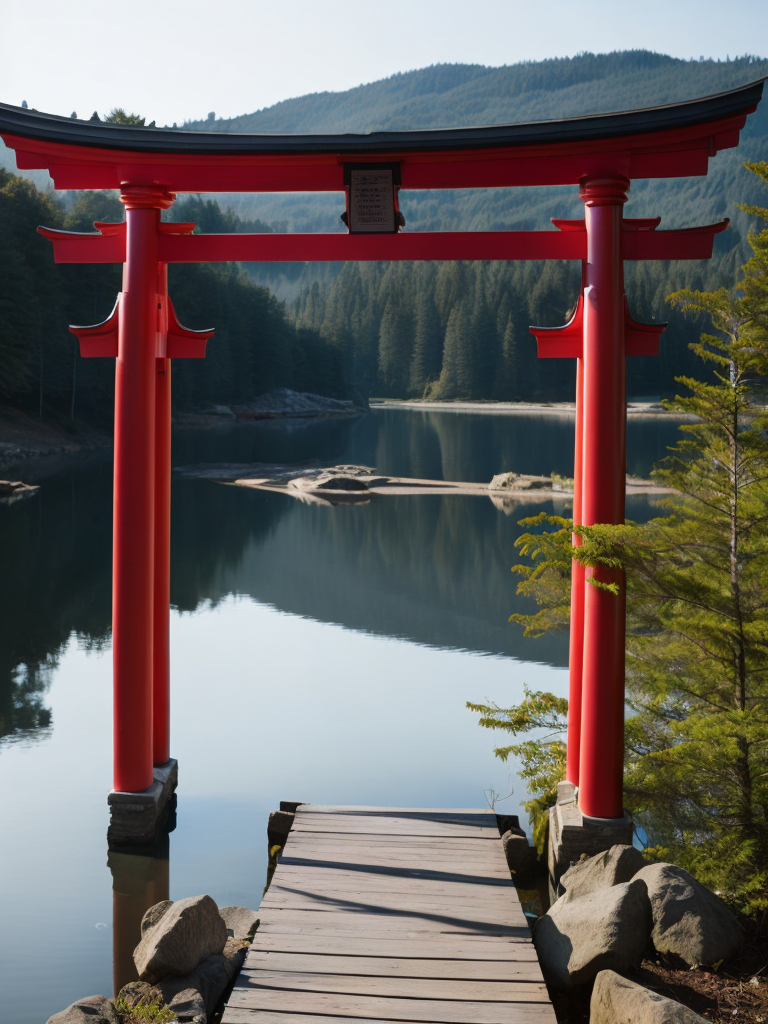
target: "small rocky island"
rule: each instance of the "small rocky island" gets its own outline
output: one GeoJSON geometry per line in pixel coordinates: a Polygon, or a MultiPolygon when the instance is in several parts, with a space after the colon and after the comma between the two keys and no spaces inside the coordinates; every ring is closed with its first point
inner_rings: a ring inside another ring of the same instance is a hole
{"type": "MultiPolygon", "coordinates": [[[[200,464],[176,468],[174,472],[180,477],[203,479],[237,486],[284,493],[305,503],[329,506],[347,504],[367,504],[377,495],[472,495],[489,497],[496,507],[508,515],[520,504],[529,503],[533,497],[567,502],[572,498],[573,482],[553,474],[548,477],[507,472],[494,476],[490,483],[479,483],[399,477],[380,474],[370,467],[350,465],[323,466],[317,462],[286,465],[262,463],[248,464],[200,464]]],[[[670,491],[650,481],[627,478],[627,494],[662,494],[670,491]]]]}
{"type": "Polygon", "coordinates": [[[0,504],[9,505],[32,496],[40,490],[39,485],[32,485],[17,481],[0,480],[0,504]]]}

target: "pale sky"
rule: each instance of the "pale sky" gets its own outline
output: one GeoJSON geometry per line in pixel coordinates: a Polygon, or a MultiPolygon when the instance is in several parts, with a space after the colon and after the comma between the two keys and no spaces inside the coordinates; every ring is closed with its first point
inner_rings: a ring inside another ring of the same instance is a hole
{"type": "Polygon", "coordinates": [[[545,58],[622,49],[649,49],[685,58],[768,55],[768,0],[523,0],[217,0],[132,0],[118,4],[103,0],[36,0],[5,4],[0,32],[0,100],[66,116],[75,111],[82,118],[120,106],[164,124],[205,117],[210,110],[224,117],[251,112],[282,100],[312,92],[337,91],[436,63],[476,63],[495,66],[545,58]]]}

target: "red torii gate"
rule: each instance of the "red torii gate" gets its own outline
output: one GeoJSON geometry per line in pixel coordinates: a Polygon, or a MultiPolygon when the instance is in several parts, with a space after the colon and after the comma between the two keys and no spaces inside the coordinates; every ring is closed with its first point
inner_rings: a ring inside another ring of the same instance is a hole
{"type": "MultiPolygon", "coordinates": [[[[715,234],[729,222],[678,231],[656,231],[659,219],[623,219],[630,179],[706,175],[710,156],[738,144],[739,132],[762,96],[763,81],[701,100],[632,112],[511,126],[330,136],[202,133],[83,122],[0,104],[0,136],[16,152],[19,169],[47,169],[60,189],[118,189],[126,210],[125,224],[96,224],[95,235],[40,229],[53,243],[57,263],[123,263],[123,291],[105,323],[71,330],[80,338],[81,355],[116,357],[114,542],[113,547],[114,787],[118,793],[141,793],[153,784],[153,767],[169,760],[170,373],[173,357],[202,357],[211,331],[191,331],[179,326],[167,290],[167,263],[226,261],[294,261],[484,259],[574,259],[582,261],[582,288],[575,315],[564,328],[535,329],[540,356],[577,358],[574,523],[623,523],[625,482],[625,355],[656,355],[663,325],[639,324],[628,314],[623,285],[624,260],[710,258],[715,234]],[[584,221],[554,221],[557,231],[450,232],[399,233],[391,215],[384,234],[355,218],[355,172],[362,171],[389,182],[392,211],[397,212],[397,190],[578,184],[585,207],[584,221]],[[180,192],[337,191],[346,194],[352,234],[192,235],[193,225],[161,222],[160,215],[180,192]]],[[[624,669],[624,583],[620,573],[587,572],[573,563],[567,780],[579,786],[579,806],[586,817],[616,819],[622,816],[624,669]],[[620,598],[585,582],[591,574],[620,584],[620,598]]]]}

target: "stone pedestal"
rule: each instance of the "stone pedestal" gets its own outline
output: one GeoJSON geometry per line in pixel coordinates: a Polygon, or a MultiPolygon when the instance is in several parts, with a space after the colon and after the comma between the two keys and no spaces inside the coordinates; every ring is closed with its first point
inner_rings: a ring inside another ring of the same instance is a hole
{"type": "Polygon", "coordinates": [[[172,823],[167,821],[171,799],[177,786],[178,776],[178,763],[174,758],[153,768],[153,784],[146,790],[139,792],[110,792],[108,799],[110,810],[110,822],[107,835],[109,849],[154,848],[159,832],[172,830],[172,823]]]}
{"type": "Polygon", "coordinates": [[[591,856],[609,849],[615,845],[631,845],[633,828],[631,819],[627,816],[615,819],[590,818],[582,814],[577,803],[578,791],[570,782],[558,783],[558,797],[556,805],[550,809],[547,859],[550,896],[552,902],[562,894],[559,883],[565,871],[584,854],[591,856]]]}

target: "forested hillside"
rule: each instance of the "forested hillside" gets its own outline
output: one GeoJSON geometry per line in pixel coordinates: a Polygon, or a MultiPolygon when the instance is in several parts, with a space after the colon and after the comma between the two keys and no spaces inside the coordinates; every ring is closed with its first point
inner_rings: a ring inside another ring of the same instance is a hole
{"type": "MultiPolygon", "coordinates": [[[[444,263],[428,264],[247,265],[244,269],[173,267],[172,288],[179,315],[193,327],[218,326],[206,369],[180,364],[176,375],[178,400],[184,404],[233,399],[280,384],[338,393],[350,384],[367,395],[523,399],[571,399],[574,368],[569,360],[538,361],[528,324],[555,326],[565,321],[577,300],[578,267],[572,263],[444,263]],[[286,309],[252,284],[265,285],[286,309]]],[[[768,60],[761,58],[685,61],[642,50],[544,61],[499,68],[445,64],[401,74],[342,93],[306,95],[235,119],[188,122],[184,129],[268,132],[337,132],[527,121],[642,107],[709,95],[768,75],[768,60]]],[[[627,290],[632,314],[641,319],[669,320],[658,359],[629,359],[628,385],[631,395],[671,394],[675,376],[692,370],[687,344],[703,327],[666,307],[666,294],[682,287],[709,289],[732,282],[747,255],[745,239],[751,220],[736,203],[759,201],[754,178],[742,165],[768,157],[768,96],[749,120],[739,147],[713,158],[707,178],[633,182],[626,216],[662,216],[662,227],[683,227],[731,217],[731,227],[716,239],[715,259],[701,262],[627,264],[627,290]]],[[[547,228],[550,218],[582,215],[575,187],[400,192],[407,230],[486,230],[547,228]]],[[[106,268],[50,268],[45,279],[60,312],[13,313],[20,324],[29,316],[20,378],[30,394],[40,383],[65,397],[78,364],[69,335],[53,344],[53,324],[102,319],[109,309],[118,277],[106,268]]],[[[247,194],[181,199],[169,213],[174,219],[195,220],[204,231],[343,231],[341,194],[247,194]]],[[[85,196],[65,208],[37,193],[43,221],[86,225],[95,207],[111,201],[109,219],[122,218],[122,208],[110,197],[85,196]]],[[[76,371],[84,385],[107,388],[107,368],[92,364],[76,371]]]]}
{"type": "MultiPolygon", "coordinates": [[[[95,220],[122,221],[124,208],[113,193],[82,193],[67,210],[53,195],[40,193],[33,184],[0,170],[0,281],[0,367],[0,400],[10,401],[41,416],[107,422],[111,419],[115,361],[108,359],[81,359],[67,324],[92,324],[107,318],[122,284],[119,266],[55,266],[50,243],[35,232],[38,224],[88,232],[95,220]]],[[[170,288],[180,320],[196,327],[213,326],[217,330],[205,360],[176,360],[174,368],[174,401],[177,408],[197,408],[209,402],[242,402],[279,385],[341,397],[348,395],[340,353],[311,329],[297,328],[278,301],[267,290],[254,284],[238,266],[189,265],[170,268],[170,288]]],[[[179,220],[196,219],[209,230],[226,230],[234,225],[250,230],[264,230],[264,224],[242,224],[215,204],[191,197],[178,203],[174,211],[179,220]]]]}
{"type": "MultiPolygon", "coordinates": [[[[300,325],[316,329],[340,351],[356,385],[368,394],[512,399],[572,397],[574,367],[567,361],[538,362],[529,323],[553,326],[563,322],[575,305],[579,270],[571,264],[466,264],[253,266],[251,274],[288,300],[300,325]]],[[[348,131],[502,123],[559,118],[669,103],[713,94],[768,75],[768,60],[748,56],[730,61],[686,61],[643,51],[548,60],[502,68],[444,65],[407,73],[341,93],[306,96],[233,119],[188,123],[185,128],[259,132],[348,131]]],[[[702,326],[665,307],[666,294],[679,287],[711,288],[731,282],[747,254],[745,240],[750,220],[735,204],[758,201],[754,177],[742,167],[745,160],[763,160],[768,152],[768,101],[748,121],[739,150],[723,152],[711,161],[707,178],[633,182],[626,216],[662,216],[662,227],[682,227],[731,217],[732,227],[717,239],[715,259],[698,263],[627,265],[627,291],[634,316],[671,322],[662,340],[661,359],[630,359],[627,385],[634,396],[674,392],[674,377],[692,369],[686,342],[696,338],[702,326]]],[[[546,228],[551,217],[579,217],[583,212],[574,187],[400,193],[408,230],[488,230],[546,228]]],[[[260,216],[280,230],[344,230],[338,218],[344,203],[338,195],[223,196],[220,200],[242,216],[260,216]]]]}

